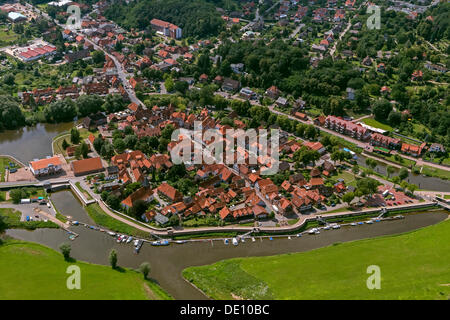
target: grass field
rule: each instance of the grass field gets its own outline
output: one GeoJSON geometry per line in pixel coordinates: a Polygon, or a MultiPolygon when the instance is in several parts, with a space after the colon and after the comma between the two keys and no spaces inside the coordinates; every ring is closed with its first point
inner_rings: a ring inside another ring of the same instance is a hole
{"type": "Polygon", "coordinates": [[[14,163],[16,166],[16,168],[20,168],[21,166],[11,159],[6,157],[0,157],[0,182],[4,182],[5,180],[5,168],[7,165],[8,167],[10,162],[14,163]]]}
{"type": "Polygon", "coordinates": [[[192,282],[209,296],[215,299],[232,299],[233,295],[248,299],[450,299],[450,270],[449,266],[450,256],[450,219],[439,224],[404,234],[338,244],[308,252],[265,257],[232,259],[219,262],[209,266],[193,267],[183,270],[183,276],[192,282]],[[378,265],[381,271],[381,290],[369,290],[366,286],[366,281],[370,275],[366,272],[369,265],[378,265]]]}
{"type": "Polygon", "coordinates": [[[9,240],[0,246],[0,272],[3,276],[0,282],[0,299],[114,299],[118,300],[135,299],[143,300],[170,299],[170,296],[152,281],[144,280],[142,274],[129,269],[114,270],[110,267],[80,262],[66,262],[60,253],[41,245],[22,241],[9,240]],[[65,272],[69,265],[75,265],[79,267],[81,272],[81,290],[68,290],[66,284],[67,279],[70,275],[65,272]]]}
{"type": "Polygon", "coordinates": [[[90,217],[99,225],[109,229],[116,232],[123,233],[130,235],[142,237],[149,237],[148,233],[133,227],[113,218],[106,214],[97,203],[86,206],[85,208],[90,217]]]}
{"type": "Polygon", "coordinates": [[[21,216],[21,212],[15,210],[10,208],[0,208],[0,216],[4,217],[8,228],[14,229],[12,228],[26,229],[33,230],[37,228],[58,228],[58,225],[50,221],[44,222],[46,221],[20,221],[21,216]]]}
{"type": "Polygon", "coordinates": [[[365,118],[360,121],[370,126],[384,130],[389,131],[393,131],[393,128],[390,126],[386,124],[384,124],[372,118],[365,118]]]}
{"type": "Polygon", "coordinates": [[[437,177],[443,179],[449,180],[450,178],[450,171],[448,170],[444,170],[432,167],[427,166],[423,166],[422,173],[423,174],[424,174],[427,176],[437,177]]]}
{"type": "Polygon", "coordinates": [[[86,190],[82,188],[80,182],[76,182],[75,184],[78,189],[81,191],[86,198],[87,200],[91,200],[93,199],[91,195],[86,190]]]}

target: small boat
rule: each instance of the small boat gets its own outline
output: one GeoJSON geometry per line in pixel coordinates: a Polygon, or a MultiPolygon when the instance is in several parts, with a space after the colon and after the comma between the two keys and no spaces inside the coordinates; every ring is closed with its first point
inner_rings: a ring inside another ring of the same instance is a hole
{"type": "Polygon", "coordinates": [[[252,237],[252,242],[255,242],[256,241],[254,237],[252,237]]]}
{"type": "Polygon", "coordinates": [[[186,240],[178,240],[174,242],[178,244],[183,244],[187,242],[186,240]]]}
{"type": "Polygon", "coordinates": [[[169,245],[169,242],[166,240],[157,240],[159,241],[155,241],[151,242],[151,245],[156,246],[164,246],[169,245]]]}
{"type": "Polygon", "coordinates": [[[382,220],[378,219],[373,220],[376,222],[380,222],[382,220]]]}
{"type": "Polygon", "coordinates": [[[269,237],[269,240],[273,240],[273,238],[271,237],[269,237]]]}
{"type": "Polygon", "coordinates": [[[107,233],[111,236],[115,236],[117,234],[111,231],[107,233]]]}
{"type": "Polygon", "coordinates": [[[125,235],[123,235],[121,242],[125,243],[127,239],[127,236],[125,235]]]}
{"type": "Polygon", "coordinates": [[[232,243],[235,247],[236,246],[238,245],[238,241],[237,238],[232,238],[232,243]]]}
{"type": "Polygon", "coordinates": [[[72,224],[76,226],[80,225],[79,224],[79,222],[77,221],[73,221],[72,224]]]}
{"type": "Polygon", "coordinates": [[[229,240],[227,239],[225,239],[224,242],[225,245],[228,245],[229,244],[229,240]]]}
{"type": "Polygon", "coordinates": [[[361,225],[365,224],[363,223],[365,222],[359,222],[356,224],[361,225]]]}
{"type": "Polygon", "coordinates": [[[316,228],[312,228],[311,231],[310,229],[308,233],[311,234],[315,234],[318,229],[316,228]]]}
{"type": "Polygon", "coordinates": [[[300,237],[303,235],[300,233],[299,233],[295,236],[300,237]]]}
{"type": "Polygon", "coordinates": [[[130,243],[133,239],[131,236],[126,240],[126,243],[130,243]]]}
{"type": "Polygon", "coordinates": [[[334,225],[331,227],[334,229],[339,229],[340,227],[340,225],[338,224],[334,225]]]}
{"type": "Polygon", "coordinates": [[[243,238],[241,238],[241,242],[245,243],[245,239],[243,238]]]}
{"type": "Polygon", "coordinates": [[[326,226],[322,229],[326,230],[330,230],[332,228],[330,226],[326,226]]]}
{"type": "Polygon", "coordinates": [[[76,237],[74,234],[70,234],[72,235],[69,235],[69,239],[73,241],[76,237]]]}
{"type": "Polygon", "coordinates": [[[139,240],[137,239],[136,238],[133,242],[133,243],[135,247],[139,244],[139,240]]]}
{"type": "Polygon", "coordinates": [[[122,237],[120,234],[117,239],[117,243],[120,243],[122,239],[122,237]]]}
{"type": "Polygon", "coordinates": [[[318,230],[316,230],[315,234],[320,234],[320,231],[318,230]]]}
{"type": "Polygon", "coordinates": [[[357,224],[353,222],[354,223],[349,224],[352,226],[356,226],[357,224]]]}
{"type": "Polygon", "coordinates": [[[99,231],[101,232],[105,232],[105,230],[100,228],[99,231]]]}
{"type": "Polygon", "coordinates": [[[373,221],[371,220],[367,221],[366,220],[366,224],[373,224],[373,221]]]}
{"type": "Polygon", "coordinates": [[[89,228],[94,230],[96,228],[93,226],[89,226],[89,228]]]}
{"type": "Polygon", "coordinates": [[[288,239],[291,240],[291,236],[288,236],[288,239]]]}

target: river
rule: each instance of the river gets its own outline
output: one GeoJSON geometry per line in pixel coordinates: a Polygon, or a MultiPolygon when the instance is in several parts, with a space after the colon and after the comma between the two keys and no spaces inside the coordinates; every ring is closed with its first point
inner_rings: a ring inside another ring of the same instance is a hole
{"type": "Polygon", "coordinates": [[[7,130],[0,133],[0,155],[9,155],[13,156],[25,164],[26,164],[36,158],[43,158],[46,156],[52,155],[52,139],[61,133],[69,130],[74,126],[75,122],[68,122],[70,123],[50,124],[44,123],[46,124],[39,123],[35,126],[31,127],[25,127],[15,130],[7,130]]]}
{"type": "MultiPolygon", "coordinates": [[[[157,281],[159,285],[177,299],[207,299],[204,295],[183,279],[180,272],[187,267],[210,264],[220,260],[238,257],[263,256],[306,251],[330,245],[334,243],[350,241],[405,232],[434,224],[444,220],[448,215],[444,212],[429,212],[425,213],[406,215],[405,219],[381,222],[370,225],[362,225],[354,227],[346,227],[336,230],[323,231],[318,235],[305,235],[299,238],[293,236],[291,240],[284,238],[276,238],[272,241],[266,238],[262,240],[257,237],[255,242],[249,240],[236,246],[226,245],[221,241],[203,241],[180,244],[172,244],[166,247],[153,247],[146,242],[138,255],[134,255],[132,244],[119,244],[109,235],[80,226],[74,226],[70,229],[79,234],[78,238],[71,242],[72,248],[71,256],[77,259],[94,263],[108,265],[109,251],[114,248],[118,253],[118,264],[123,267],[136,268],[143,262],[149,262],[151,266],[151,277],[157,281]]],[[[59,229],[39,229],[32,231],[15,229],[8,230],[7,234],[15,238],[40,243],[59,251],[58,247],[63,242],[69,242],[67,233],[59,229]]],[[[52,194],[52,200],[55,206],[62,214],[75,216],[82,221],[91,221],[77,200],[68,190],[52,194]]]]}

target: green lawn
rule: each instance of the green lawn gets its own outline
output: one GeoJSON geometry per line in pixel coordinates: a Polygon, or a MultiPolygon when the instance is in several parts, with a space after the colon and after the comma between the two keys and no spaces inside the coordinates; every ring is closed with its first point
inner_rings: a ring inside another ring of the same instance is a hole
{"type": "Polygon", "coordinates": [[[86,198],[87,200],[91,200],[93,199],[91,195],[83,188],[81,186],[80,182],[76,182],[75,184],[76,186],[83,194],[86,198]]]}
{"type": "Polygon", "coordinates": [[[58,228],[58,225],[57,225],[51,221],[43,222],[45,221],[20,221],[21,216],[21,212],[15,210],[10,208],[0,208],[0,215],[4,218],[8,228],[28,229],[33,230],[37,228],[58,228]]]}
{"type": "Polygon", "coordinates": [[[194,267],[183,270],[184,277],[192,282],[209,296],[215,299],[231,299],[233,294],[246,299],[450,299],[450,270],[449,266],[450,256],[450,221],[448,220],[439,224],[404,234],[338,244],[308,252],[265,257],[245,258],[226,260],[208,266],[194,267]],[[379,265],[381,272],[381,290],[369,290],[366,286],[366,281],[369,276],[366,272],[369,265],[379,265]]]}
{"type": "Polygon", "coordinates": [[[116,232],[123,233],[130,235],[141,237],[148,237],[149,235],[148,233],[133,227],[120,221],[113,218],[106,214],[97,203],[86,206],[85,208],[90,217],[94,220],[94,222],[100,226],[104,226],[104,227],[116,232]]]}
{"type": "Polygon", "coordinates": [[[20,168],[21,166],[11,159],[6,157],[0,157],[0,182],[4,182],[5,180],[5,169],[7,165],[8,167],[10,162],[11,162],[15,164],[15,168],[20,168]]]}
{"type": "Polygon", "coordinates": [[[0,299],[112,299],[116,300],[135,299],[143,300],[170,299],[170,296],[152,281],[144,280],[142,274],[130,269],[122,269],[118,271],[106,266],[96,265],[83,262],[66,262],[60,253],[39,244],[12,240],[0,245],[0,272],[3,276],[0,282],[0,299]],[[67,290],[66,282],[69,275],[65,272],[69,265],[75,265],[79,267],[81,272],[81,290],[67,290]]]}
{"type": "Polygon", "coordinates": [[[360,121],[370,126],[384,130],[389,131],[393,131],[393,128],[390,126],[386,124],[380,122],[372,118],[365,118],[360,121]]]}
{"type": "Polygon", "coordinates": [[[427,166],[423,166],[422,173],[428,176],[438,177],[439,178],[448,180],[449,178],[450,180],[450,170],[444,170],[432,167],[427,166]]]}

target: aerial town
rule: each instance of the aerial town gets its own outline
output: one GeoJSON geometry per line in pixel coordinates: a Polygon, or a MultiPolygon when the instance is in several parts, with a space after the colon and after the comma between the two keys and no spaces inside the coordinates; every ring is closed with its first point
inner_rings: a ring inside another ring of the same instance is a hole
{"type": "Polygon", "coordinates": [[[0,8],[0,260],[20,265],[43,263],[50,286],[42,288],[30,278],[21,290],[8,290],[21,270],[0,262],[2,274],[12,274],[0,299],[88,299],[213,300],[449,299],[449,288],[430,284],[448,282],[442,270],[450,251],[444,238],[440,248],[419,241],[423,237],[448,237],[450,200],[449,32],[448,22],[449,2],[436,0],[395,1],[329,0],[192,1],[168,0],[164,5],[155,0],[129,1],[32,1],[5,1],[0,8]],[[56,266],[66,267],[85,262],[85,272],[98,273],[97,283],[104,291],[68,290],[65,285],[66,273],[57,274],[56,266]],[[342,260],[336,271],[339,279],[348,283],[325,288],[334,279],[320,272],[326,264],[334,264],[332,250],[341,250],[342,260]],[[429,253],[441,258],[429,268],[428,283],[410,283],[429,260],[429,253]],[[383,290],[369,285],[367,266],[380,264],[383,290]],[[45,252],[46,260],[16,254],[26,249],[45,252]],[[306,272],[311,275],[293,290],[290,279],[306,272]],[[404,242],[420,245],[423,251],[406,254],[404,242]],[[410,273],[398,278],[394,266],[408,266],[410,273]],[[116,292],[114,282],[104,286],[105,279],[113,279],[128,292],[116,292]],[[370,264],[362,264],[358,257],[362,250],[370,264]],[[365,280],[358,284],[354,273],[361,273],[365,280]],[[401,288],[393,284],[395,280],[410,284],[401,288]],[[320,261],[308,262],[314,254],[320,254],[320,261]],[[381,247],[390,248],[379,260],[381,247]],[[60,289],[51,277],[65,284],[60,289]],[[371,19],[381,24],[374,28],[371,19]]]}

